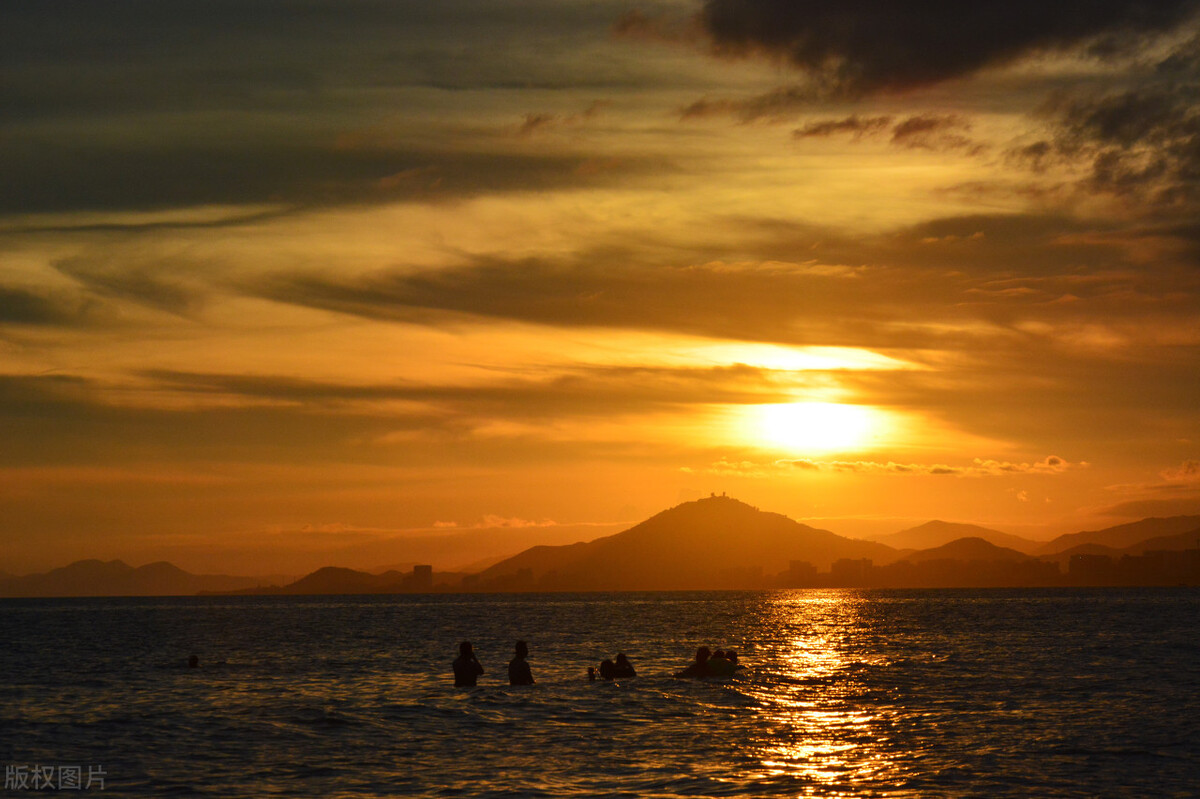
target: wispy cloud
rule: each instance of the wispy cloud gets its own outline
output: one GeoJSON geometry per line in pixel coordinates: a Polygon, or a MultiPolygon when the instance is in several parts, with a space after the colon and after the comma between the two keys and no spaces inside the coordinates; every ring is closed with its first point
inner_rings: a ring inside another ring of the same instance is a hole
{"type": "Polygon", "coordinates": [[[968,465],[910,463],[803,459],[781,459],[769,462],[737,461],[720,460],[703,469],[706,474],[753,477],[776,477],[782,472],[798,471],[805,472],[854,473],[911,476],[943,476],[976,478],[1034,474],[1043,475],[1059,474],[1073,468],[1088,468],[1087,462],[1070,463],[1056,456],[1049,456],[1041,461],[1018,463],[976,458],[968,465]]]}
{"type": "Polygon", "coordinates": [[[1112,485],[1107,487],[1107,492],[1121,499],[1099,509],[1098,513],[1103,515],[1130,518],[1139,518],[1148,516],[1191,515],[1200,515],[1200,460],[1188,459],[1178,465],[1161,470],[1157,480],[1112,485]]]}
{"type": "Polygon", "coordinates": [[[527,113],[523,121],[516,131],[518,136],[528,136],[557,129],[571,129],[580,127],[600,115],[609,102],[597,100],[588,105],[585,109],[577,113],[561,114],[542,112],[527,113]]]}
{"type": "Polygon", "coordinates": [[[838,119],[826,119],[808,123],[801,128],[795,130],[793,135],[798,138],[828,137],[837,134],[849,133],[856,139],[863,136],[882,132],[892,125],[893,117],[887,116],[861,117],[857,115],[838,119]]]}

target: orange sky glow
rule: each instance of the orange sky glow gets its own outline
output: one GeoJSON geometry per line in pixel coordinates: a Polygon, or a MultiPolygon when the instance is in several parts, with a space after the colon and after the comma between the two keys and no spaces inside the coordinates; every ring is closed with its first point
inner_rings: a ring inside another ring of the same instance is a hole
{"type": "Polygon", "coordinates": [[[406,542],[456,541],[434,564],[449,569],[536,543],[572,543],[624,528],[678,502],[720,492],[844,535],[891,532],[935,518],[981,524],[1034,538],[1200,509],[1200,152],[1200,25],[1187,2],[1136,17],[1109,9],[992,32],[952,19],[972,58],[949,58],[936,21],[863,27],[844,40],[833,17],[794,18],[779,2],[700,1],[448,3],[170,4],[68,4],[68,31],[35,6],[13,7],[0,35],[7,111],[0,127],[0,571],[21,574],[88,557],[171,561],[194,572],[297,573],[326,564],[370,568],[411,560],[406,542]]]}

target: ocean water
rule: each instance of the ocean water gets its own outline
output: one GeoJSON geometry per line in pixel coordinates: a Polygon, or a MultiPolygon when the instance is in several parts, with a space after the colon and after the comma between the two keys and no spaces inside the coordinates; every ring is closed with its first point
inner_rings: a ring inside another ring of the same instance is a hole
{"type": "Polygon", "coordinates": [[[1200,590],[820,591],[516,595],[0,600],[0,760],[6,768],[5,796],[67,791],[61,781],[79,778],[81,792],[117,796],[305,797],[774,796],[903,797],[1200,796],[1200,590]],[[746,669],[736,678],[713,682],[673,680],[701,644],[738,650],[746,669]],[[463,639],[472,641],[486,670],[477,689],[454,689],[449,665],[463,639]],[[528,640],[536,686],[510,688],[504,671],[516,639],[528,640]],[[586,681],[586,668],[627,652],[640,676],[612,683],[586,681]],[[194,651],[200,668],[185,667],[194,651]]]}

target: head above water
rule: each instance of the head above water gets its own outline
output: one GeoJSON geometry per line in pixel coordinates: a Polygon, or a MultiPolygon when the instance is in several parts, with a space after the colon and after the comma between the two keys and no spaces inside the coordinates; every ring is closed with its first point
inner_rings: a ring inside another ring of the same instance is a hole
{"type": "Polygon", "coordinates": [[[706,662],[711,657],[711,650],[706,646],[702,646],[698,648],[696,655],[696,661],[702,663],[706,662]]]}
{"type": "Polygon", "coordinates": [[[474,657],[472,643],[468,641],[464,641],[460,643],[460,656],[468,658],[474,657]]]}
{"type": "Polygon", "coordinates": [[[528,647],[525,641],[521,640],[516,642],[515,649],[515,653],[518,658],[525,658],[528,654],[528,647]]]}

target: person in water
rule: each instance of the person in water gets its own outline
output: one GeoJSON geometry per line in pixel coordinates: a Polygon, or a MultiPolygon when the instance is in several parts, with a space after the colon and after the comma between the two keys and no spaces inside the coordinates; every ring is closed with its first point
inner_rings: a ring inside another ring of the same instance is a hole
{"type": "Polygon", "coordinates": [[[614,677],[619,678],[631,678],[636,677],[636,671],[624,653],[618,653],[616,657],[614,672],[614,677]]]}
{"type": "Polygon", "coordinates": [[[732,676],[736,668],[735,663],[730,661],[726,652],[718,649],[714,654],[707,662],[708,675],[721,677],[732,676]]]}
{"type": "Polygon", "coordinates": [[[612,660],[606,659],[600,663],[599,673],[602,679],[608,681],[614,680],[616,676],[616,666],[612,660]]]}
{"type": "Polygon", "coordinates": [[[471,642],[463,641],[460,645],[460,656],[453,661],[453,669],[456,687],[473,687],[477,685],[477,678],[484,673],[484,669],[475,656],[471,642]]]}
{"type": "Polygon", "coordinates": [[[535,683],[532,676],[530,667],[527,661],[528,649],[526,642],[518,641],[515,647],[515,656],[509,663],[508,668],[510,685],[531,685],[535,683]]]}
{"type": "Polygon", "coordinates": [[[709,676],[708,662],[711,655],[711,650],[706,646],[701,646],[697,651],[694,662],[685,669],[675,675],[678,678],[692,678],[696,679],[709,676]]]}

